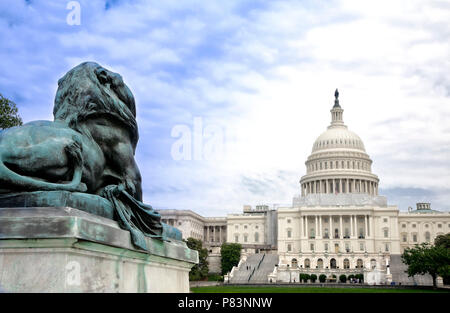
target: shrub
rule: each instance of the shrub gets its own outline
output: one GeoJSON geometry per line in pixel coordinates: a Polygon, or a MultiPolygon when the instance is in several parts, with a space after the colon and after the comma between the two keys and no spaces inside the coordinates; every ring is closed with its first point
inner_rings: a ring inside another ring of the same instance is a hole
{"type": "Polygon", "coordinates": [[[339,278],[340,282],[345,283],[347,279],[347,276],[344,274],[340,275],[339,278]]]}
{"type": "Polygon", "coordinates": [[[364,275],[362,274],[356,274],[355,277],[355,279],[359,279],[361,283],[362,283],[364,279],[364,275]]]}
{"type": "Polygon", "coordinates": [[[319,281],[322,283],[326,282],[326,275],[325,274],[321,274],[320,276],[319,274],[319,281]]]}
{"type": "Polygon", "coordinates": [[[314,283],[317,279],[317,275],[313,274],[311,274],[310,277],[311,282],[313,282],[314,283]]]}
{"type": "Polygon", "coordinates": [[[305,282],[306,284],[307,280],[309,280],[311,278],[309,274],[300,274],[300,280],[301,282],[305,282]]]}
{"type": "Polygon", "coordinates": [[[355,278],[355,275],[351,274],[349,275],[348,275],[347,279],[350,281],[355,278]]]}
{"type": "Polygon", "coordinates": [[[223,281],[224,279],[222,275],[218,274],[208,274],[208,281],[223,281]]]}

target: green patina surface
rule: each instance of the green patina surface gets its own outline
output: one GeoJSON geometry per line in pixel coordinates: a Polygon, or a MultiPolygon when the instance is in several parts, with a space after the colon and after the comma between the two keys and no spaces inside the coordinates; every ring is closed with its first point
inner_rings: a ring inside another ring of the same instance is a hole
{"type": "MultiPolygon", "coordinates": [[[[93,62],[85,62],[72,69],[58,81],[58,88],[55,98],[54,121],[35,121],[0,132],[0,207],[73,207],[97,215],[117,220],[121,228],[129,231],[134,245],[142,250],[148,250],[146,237],[158,238],[162,242],[153,244],[153,249],[159,253],[164,253],[163,239],[168,238],[181,239],[181,232],[175,228],[161,223],[161,216],[149,205],[142,203],[141,175],[134,158],[135,151],[139,136],[136,118],[136,110],[134,97],[120,75],[112,72],[93,62]]],[[[102,229],[84,229],[99,240],[104,240],[102,229]]]]}

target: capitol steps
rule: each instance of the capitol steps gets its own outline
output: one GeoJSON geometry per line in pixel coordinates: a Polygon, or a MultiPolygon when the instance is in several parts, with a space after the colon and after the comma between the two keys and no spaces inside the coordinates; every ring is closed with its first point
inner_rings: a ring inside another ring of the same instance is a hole
{"type": "Polygon", "coordinates": [[[403,263],[400,255],[391,255],[390,260],[390,269],[392,276],[392,281],[397,284],[401,283],[403,285],[432,285],[433,281],[431,275],[416,275],[412,277],[408,277],[407,270],[407,265],[403,263]]]}
{"type": "Polygon", "coordinates": [[[239,269],[240,270],[235,271],[232,278],[230,279],[230,283],[241,284],[243,284],[248,283],[249,279],[253,272],[253,271],[258,265],[263,257],[263,254],[252,254],[254,255],[249,255],[246,260],[246,262],[242,263],[239,269]]]}
{"type": "Polygon", "coordinates": [[[250,278],[249,283],[267,283],[268,281],[268,275],[273,272],[275,265],[277,265],[279,261],[279,256],[276,254],[265,254],[262,260],[259,265],[255,268],[255,272],[253,274],[250,278]]]}

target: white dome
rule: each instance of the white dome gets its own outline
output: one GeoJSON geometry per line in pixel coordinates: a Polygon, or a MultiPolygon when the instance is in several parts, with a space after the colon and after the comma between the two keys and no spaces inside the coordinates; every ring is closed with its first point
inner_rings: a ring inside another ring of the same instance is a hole
{"type": "Polygon", "coordinates": [[[342,149],[354,149],[359,150],[365,152],[365,148],[363,143],[360,137],[352,131],[348,130],[346,126],[334,126],[336,127],[331,127],[321,134],[316,140],[313,145],[312,151],[313,153],[319,151],[327,149],[333,149],[337,148],[342,149]]]}
{"type": "Polygon", "coordinates": [[[365,194],[371,196],[378,196],[378,184],[379,180],[377,176],[371,172],[372,161],[366,152],[363,142],[359,136],[347,128],[343,121],[343,110],[339,104],[338,93],[336,90],[335,97],[335,104],[331,110],[331,114],[332,120],[326,131],[321,134],[315,141],[312,148],[312,152],[305,163],[306,167],[306,173],[300,180],[302,196],[307,196],[311,194],[365,194]]]}

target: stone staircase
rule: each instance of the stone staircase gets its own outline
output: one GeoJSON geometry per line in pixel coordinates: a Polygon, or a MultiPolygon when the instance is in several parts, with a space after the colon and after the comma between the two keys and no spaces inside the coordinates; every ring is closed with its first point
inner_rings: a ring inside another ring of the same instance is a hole
{"type": "Polygon", "coordinates": [[[278,262],[279,258],[277,254],[256,254],[247,256],[246,262],[242,263],[238,270],[234,272],[233,276],[230,280],[230,283],[238,284],[261,283],[267,283],[268,280],[267,276],[272,273],[275,266],[278,262]]]}
{"type": "Polygon", "coordinates": [[[252,255],[249,255],[246,260],[246,262],[243,262],[239,268],[239,270],[235,271],[232,278],[230,279],[230,283],[241,284],[245,284],[249,282],[249,279],[253,272],[256,267],[257,267],[264,255],[265,254],[256,254],[252,255]],[[248,267],[249,269],[246,268],[248,267]]]}
{"type": "Polygon", "coordinates": [[[279,261],[279,256],[276,254],[264,254],[262,259],[259,264],[255,269],[255,271],[251,276],[249,280],[249,283],[268,283],[268,275],[274,271],[275,265],[277,265],[279,261]]]}
{"type": "Polygon", "coordinates": [[[408,274],[404,271],[407,271],[407,265],[402,262],[400,255],[390,255],[390,271],[392,275],[392,280],[397,286],[400,282],[402,286],[403,285],[433,285],[432,277],[429,275],[416,275],[412,277],[408,277],[408,274]]]}

